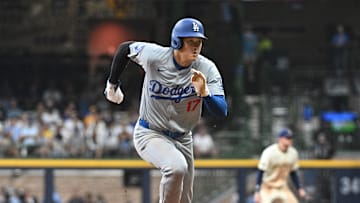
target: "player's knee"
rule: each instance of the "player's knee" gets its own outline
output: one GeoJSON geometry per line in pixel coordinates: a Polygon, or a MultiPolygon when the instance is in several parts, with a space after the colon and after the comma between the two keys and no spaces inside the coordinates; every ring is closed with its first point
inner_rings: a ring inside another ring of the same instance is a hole
{"type": "Polygon", "coordinates": [[[169,175],[180,177],[182,177],[187,173],[188,169],[188,167],[186,163],[181,163],[179,162],[175,164],[170,165],[172,166],[167,167],[166,172],[169,175]]]}
{"type": "Polygon", "coordinates": [[[181,176],[187,173],[188,169],[188,165],[185,163],[179,163],[181,162],[178,163],[174,165],[173,164],[173,169],[172,169],[174,174],[177,175],[181,175],[181,176]]]}

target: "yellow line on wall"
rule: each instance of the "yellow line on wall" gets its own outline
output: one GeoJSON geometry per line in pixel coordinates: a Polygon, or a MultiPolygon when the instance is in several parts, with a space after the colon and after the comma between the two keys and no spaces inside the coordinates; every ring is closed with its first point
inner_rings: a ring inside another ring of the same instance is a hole
{"type": "MultiPolygon", "coordinates": [[[[247,160],[239,160],[236,159],[232,160],[196,160],[194,165],[198,168],[219,168],[223,167],[228,168],[256,168],[258,163],[258,160],[253,159],[247,160]]],[[[301,160],[300,159],[299,164],[301,168],[360,168],[360,160],[301,160]]]]}
{"type": "Polygon", "coordinates": [[[80,160],[74,159],[0,159],[0,168],[58,168],[151,168],[151,165],[141,160],[96,160],[78,159],[80,160]]]}
{"type": "Polygon", "coordinates": [[[300,167],[305,168],[360,168],[360,160],[301,160],[300,163],[300,167]]]}
{"type": "MultiPolygon", "coordinates": [[[[69,159],[0,159],[0,168],[99,168],[97,169],[105,168],[134,168],[138,169],[145,168],[155,168],[147,162],[140,160],[111,160],[69,159]]],[[[203,160],[195,160],[195,167],[198,168],[256,168],[258,160],[254,159],[211,159],[207,160],[201,159],[203,160]]],[[[303,168],[360,168],[360,160],[300,160],[300,167],[303,168]]]]}

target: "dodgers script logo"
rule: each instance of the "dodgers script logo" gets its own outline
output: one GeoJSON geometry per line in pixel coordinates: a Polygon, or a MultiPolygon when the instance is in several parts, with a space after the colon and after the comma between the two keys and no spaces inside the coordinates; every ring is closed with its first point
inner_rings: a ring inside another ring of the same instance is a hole
{"type": "Polygon", "coordinates": [[[159,81],[155,80],[151,80],[149,90],[153,93],[151,96],[152,98],[159,99],[173,100],[177,103],[181,101],[181,99],[196,95],[196,93],[195,88],[191,85],[184,87],[185,86],[180,86],[170,87],[160,83],[159,81]]]}

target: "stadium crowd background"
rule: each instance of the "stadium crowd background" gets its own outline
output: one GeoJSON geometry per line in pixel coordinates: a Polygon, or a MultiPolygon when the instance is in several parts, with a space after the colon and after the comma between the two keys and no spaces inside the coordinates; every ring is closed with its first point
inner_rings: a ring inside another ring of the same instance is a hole
{"type": "Polygon", "coordinates": [[[358,158],[360,147],[358,114],[360,110],[360,77],[359,73],[360,27],[357,0],[342,1],[326,0],[313,2],[305,1],[276,1],[187,0],[177,1],[154,0],[144,1],[130,0],[126,1],[106,0],[53,0],[21,1],[2,0],[0,6],[0,156],[7,158],[22,157],[55,158],[137,158],[131,143],[132,128],[136,120],[143,71],[131,63],[121,78],[126,100],[121,106],[112,104],[105,100],[103,92],[110,62],[117,45],[124,40],[153,40],[161,44],[169,45],[171,24],[184,15],[200,18],[206,26],[207,35],[211,40],[205,42],[203,53],[216,61],[223,74],[229,109],[229,118],[220,122],[207,117],[204,111],[204,121],[194,132],[205,127],[216,143],[211,153],[206,153],[203,157],[238,158],[254,158],[267,145],[273,141],[275,133],[281,126],[289,125],[296,133],[295,143],[301,153],[301,158],[358,158]],[[340,26],[349,37],[345,47],[337,48],[331,42],[340,26]],[[345,116],[348,120],[336,120],[345,116]]]}

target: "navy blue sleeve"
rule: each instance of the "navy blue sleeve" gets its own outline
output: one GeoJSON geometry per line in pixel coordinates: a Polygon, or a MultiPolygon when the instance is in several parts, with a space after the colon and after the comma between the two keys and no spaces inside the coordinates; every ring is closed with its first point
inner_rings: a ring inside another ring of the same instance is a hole
{"type": "Polygon", "coordinates": [[[116,52],[112,62],[111,67],[109,78],[109,82],[113,84],[118,84],[119,82],[119,78],[121,74],[127,65],[129,61],[129,58],[126,56],[130,53],[129,46],[134,41],[127,41],[120,44],[116,52]]]}
{"type": "Polygon", "coordinates": [[[227,115],[227,104],[224,96],[222,95],[210,95],[212,96],[203,97],[203,100],[206,107],[208,111],[212,113],[214,116],[219,117],[226,117],[227,115]]]}
{"type": "Polygon", "coordinates": [[[260,191],[260,187],[262,183],[262,180],[264,171],[260,170],[258,170],[256,180],[255,190],[258,191],[260,191]]]}
{"type": "Polygon", "coordinates": [[[290,176],[296,188],[299,189],[301,188],[301,186],[298,175],[296,171],[292,171],[290,174],[290,176]]]}

